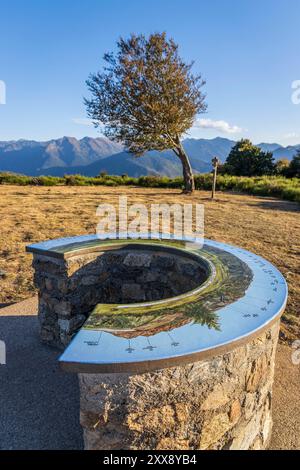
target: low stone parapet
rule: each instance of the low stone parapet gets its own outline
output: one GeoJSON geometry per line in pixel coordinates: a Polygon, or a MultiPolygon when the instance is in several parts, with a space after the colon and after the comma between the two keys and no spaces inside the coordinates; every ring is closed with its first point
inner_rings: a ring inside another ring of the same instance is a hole
{"type": "Polygon", "coordinates": [[[190,241],[166,240],[99,240],[94,236],[42,243],[28,248],[34,254],[35,282],[39,289],[39,315],[42,341],[61,347],[67,346],[59,360],[63,370],[78,374],[80,385],[80,417],[86,449],[174,450],[239,449],[266,449],[270,440],[272,425],[272,389],[274,366],[280,319],[287,301],[287,285],[281,273],[266,260],[245,250],[209,240],[202,247],[190,241]]]}
{"type": "Polygon", "coordinates": [[[204,267],[197,258],[184,252],[162,249],[158,246],[143,247],[139,246],[112,247],[107,251],[99,245],[95,249],[83,243],[79,249],[58,253],[53,250],[47,250],[28,248],[33,254],[34,283],[38,290],[39,302],[38,314],[40,327],[40,336],[42,341],[53,346],[63,349],[69,344],[73,336],[84,323],[95,306],[100,303],[127,303],[158,300],[178,295],[202,283],[206,275],[204,267]]]}
{"type": "Polygon", "coordinates": [[[177,449],[192,450],[220,449],[235,450],[266,449],[270,439],[272,427],[272,390],[275,354],[278,336],[279,321],[261,335],[230,352],[186,365],[173,367],[141,374],[79,374],[81,403],[80,418],[84,433],[85,448],[91,450],[100,449],[111,450],[122,449],[173,450],[177,449]]]}

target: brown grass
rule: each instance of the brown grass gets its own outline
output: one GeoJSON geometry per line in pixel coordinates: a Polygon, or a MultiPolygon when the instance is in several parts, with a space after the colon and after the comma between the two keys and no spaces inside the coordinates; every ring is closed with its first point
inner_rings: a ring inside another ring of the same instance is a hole
{"type": "Polygon", "coordinates": [[[288,305],[284,318],[283,330],[289,338],[299,335],[300,317],[299,299],[300,295],[300,274],[299,265],[300,243],[300,227],[299,204],[272,199],[225,193],[219,193],[215,202],[211,201],[207,192],[198,191],[192,196],[181,195],[178,190],[168,190],[119,187],[115,188],[101,187],[34,187],[0,186],[0,271],[4,271],[5,275],[0,277],[0,304],[19,301],[34,294],[34,288],[32,280],[31,256],[25,253],[25,246],[31,243],[53,238],[89,233],[94,233],[97,222],[95,213],[97,205],[104,202],[117,204],[119,194],[126,194],[129,198],[129,203],[140,202],[148,204],[166,202],[173,203],[178,202],[203,203],[205,207],[205,237],[238,245],[265,257],[279,268],[289,283],[289,298],[288,305]]]}

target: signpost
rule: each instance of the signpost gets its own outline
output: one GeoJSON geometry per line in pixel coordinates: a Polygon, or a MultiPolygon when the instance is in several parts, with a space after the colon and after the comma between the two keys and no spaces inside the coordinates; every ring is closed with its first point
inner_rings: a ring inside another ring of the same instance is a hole
{"type": "Polygon", "coordinates": [[[220,164],[220,160],[216,157],[215,156],[212,160],[212,165],[214,170],[213,175],[212,193],[212,199],[214,199],[215,195],[216,186],[217,172],[218,165],[220,164]]]}

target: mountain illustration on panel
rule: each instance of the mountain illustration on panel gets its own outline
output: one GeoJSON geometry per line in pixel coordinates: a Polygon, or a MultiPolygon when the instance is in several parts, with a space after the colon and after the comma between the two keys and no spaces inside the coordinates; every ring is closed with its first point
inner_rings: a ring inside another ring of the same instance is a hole
{"type": "Polygon", "coordinates": [[[175,299],[164,299],[163,303],[159,302],[152,302],[136,304],[98,304],[94,309],[85,324],[83,329],[105,331],[117,336],[130,339],[140,336],[152,336],[161,332],[168,332],[190,323],[199,324],[210,329],[220,330],[218,310],[243,297],[253,278],[252,271],[244,262],[235,256],[222,250],[205,245],[201,250],[201,255],[205,256],[215,267],[215,275],[213,281],[208,283],[203,288],[183,294],[175,299]]]}

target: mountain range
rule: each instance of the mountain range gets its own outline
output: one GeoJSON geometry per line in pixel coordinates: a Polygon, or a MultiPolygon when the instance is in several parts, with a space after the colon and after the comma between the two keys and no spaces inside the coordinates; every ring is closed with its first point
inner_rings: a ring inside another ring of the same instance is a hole
{"type": "MultiPolygon", "coordinates": [[[[155,151],[149,151],[143,156],[137,158],[126,152],[122,146],[103,137],[96,138],[86,137],[80,140],[73,137],[63,137],[45,142],[39,142],[31,140],[24,140],[0,142],[0,171],[8,171],[32,176],[45,175],[62,176],[66,174],[80,174],[88,176],[94,176],[104,171],[108,173],[117,175],[126,174],[137,177],[143,175],[164,175],[172,177],[182,174],[181,163],[172,151],[159,152],[155,151]]],[[[224,138],[218,137],[213,139],[199,139],[187,138],[182,142],[189,157],[193,170],[197,173],[211,171],[211,158],[216,156],[224,163],[235,141],[224,138]]],[[[300,145],[284,147],[275,143],[262,143],[258,145],[263,150],[272,152],[276,160],[283,158],[292,159],[300,145]]]]}

